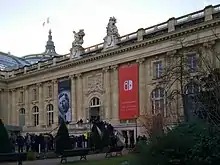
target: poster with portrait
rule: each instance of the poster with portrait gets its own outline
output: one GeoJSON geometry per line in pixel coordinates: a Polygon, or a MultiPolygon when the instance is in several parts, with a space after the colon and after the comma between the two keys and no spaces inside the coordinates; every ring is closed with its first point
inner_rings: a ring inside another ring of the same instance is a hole
{"type": "Polygon", "coordinates": [[[71,83],[70,79],[63,79],[65,80],[60,80],[58,83],[58,110],[59,110],[58,119],[59,125],[63,119],[66,122],[71,122],[72,118],[71,105],[71,83]]]}

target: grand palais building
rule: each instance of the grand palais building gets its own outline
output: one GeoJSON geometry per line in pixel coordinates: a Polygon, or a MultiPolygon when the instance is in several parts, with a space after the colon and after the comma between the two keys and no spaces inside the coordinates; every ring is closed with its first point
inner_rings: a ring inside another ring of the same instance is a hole
{"type": "MultiPolygon", "coordinates": [[[[69,53],[64,55],[60,55],[56,53],[51,30],[49,32],[45,52],[38,54],[33,54],[22,57],[17,57],[7,53],[0,52],[0,116],[9,131],[20,131],[23,133],[39,133],[52,132],[58,126],[61,119],[68,121],[68,128],[71,134],[79,134],[90,128],[87,120],[92,119],[99,118],[112,124],[116,130],[141,135],[147,132],[142,120],[147,116],[157,115],[159,112],[162,116],[164,126],[172,125],[184,117],[182,104],[179,98],[174,99],[172,103],[166,104],[166,87],[162,78],[163,72],[166,68],[175,63],[178,55],[183,54],[190,67],[189,71],[197,69],[198,62],[202,55],[212,67],[220,67],[219,59],[220,53],[220,5],[215,6],[207,6],[202,10],[182,16],[178,18],[171,18],[167,21],[147,28],[141,28],[134,32],[121,37],[117,27],[116,18],[112,17],[106,21],[106,36],[103,36],[105,42],[84,49],[83,44],[84,30],[80,30],[74,33],[74,40],[69,53]],[[81,120],[83,124],[77,124],[81,120]]],[[[171,88],[179,88],[177,81],[171,88]]],[[[191,72],[192,76],[197,72],[191,72]]],[[[184,83],[187,85],[188,81],[184,83]]]]}

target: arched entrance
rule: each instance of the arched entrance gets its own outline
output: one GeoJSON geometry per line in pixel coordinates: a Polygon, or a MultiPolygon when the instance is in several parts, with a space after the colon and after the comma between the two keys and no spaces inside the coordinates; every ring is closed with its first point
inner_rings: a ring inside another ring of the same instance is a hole
{"type": "Polygon", "coordinates": [[[100,99],[98,97],[94,97],[90,100],[89,107],[89,116],[90,120],[100,120],[100,114],[101,108],[100,110],[101,104],[100,99]]]}

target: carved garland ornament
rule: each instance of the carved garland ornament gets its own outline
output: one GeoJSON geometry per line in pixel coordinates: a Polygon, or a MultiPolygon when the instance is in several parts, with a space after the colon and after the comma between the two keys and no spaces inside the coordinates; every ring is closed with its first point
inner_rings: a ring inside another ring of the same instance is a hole
{"type": "Polygon", "coordinates": [[[102,74],[95,74],[97,75],[92,75],[87,77],[87,79],[88,85],[87,83],[88,88],[87,95],[88,95],[92,93],[97,92],[102,94],[104,92],[103,89],[103,85],[102,74]]]}

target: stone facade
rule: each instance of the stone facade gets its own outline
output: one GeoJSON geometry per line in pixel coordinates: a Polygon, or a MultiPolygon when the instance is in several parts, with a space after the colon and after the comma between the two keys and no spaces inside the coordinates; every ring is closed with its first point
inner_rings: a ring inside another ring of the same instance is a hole
{"type": "MultiPolygon", "coordinates": [[[[220,11],[218,7],[208,6],[204,10],[178,18],[170,18],[167,22],[144,29],[139,29],[137,32],[120,37],[117,41],[117,46],[108,50],[102,51],[104,43],[87,48],[85,48],[80,58],[74,59],[71,54],[55,57],[51,60],[45,62],[41,62],[15,70],[5,72],[1,71],[0,88],[0,115],[6,124],[17,125],[22,125],[24,132],[49,132],[58,126],[58,109],[57,105],[58,99],[58,80],[62,78],[70,78],[71,82],[71,92],[72,98],[71,103],[73,124],[68,125],[69,129],[75,133],[82,131],[84,128],[79,128],[74,122],[80,119],[87,120],[91,101],[94,97],[99,99],[100,113],[101,118],[113,124],[119,130],[134,130],[136,126],[135,121],[119,121],[119,80],[118,67],[122,64],[126,64],[139,63],[139,100],[140,116],[152,113],[152,92],[155,88],[160,87],[159,79],[155,78],[154,67],[154,62],[162,62],[163,67],[169,64],[164,60],[166,55],[171,53],[175,54],[183,49],[188,50],[188,55],[190,52],[190,48],[200,45],[207,50],[207,45],[211,46],[218,52],[220,52],[220,43],[218,39],[220,36],[220,11]],[[49,110],[53,113],[52,122],[48,121],[49,110]],[[39,119],[35,121],[32,115],[37,115],[39,119]],[[23,124],[21,122],[22,117],[25,119],[23,124]],[[181,39],[181,43],[176,41],[181,39]]],[[[216,56],[209,52],[210,56],[206,59],[213,63],[218,68],[220,63],[217,63],[216,56]]],[[[137,126],[138,134],[144,134],[146,131],[142,126],[140,121],[137,126]]],[[[165,108],[164,116],[171,122],[171,117],[165,108]]],[[[176,109],[181,116],[184,115],[180,105],[176,109]]],[[[174,105],[179,105],[178,100],[174,105]]]]}

